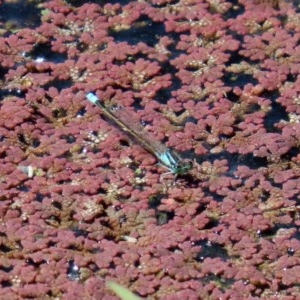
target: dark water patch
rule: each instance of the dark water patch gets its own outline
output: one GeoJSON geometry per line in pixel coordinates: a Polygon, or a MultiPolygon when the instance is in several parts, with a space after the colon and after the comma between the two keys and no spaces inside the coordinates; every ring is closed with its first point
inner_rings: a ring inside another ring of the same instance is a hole
{"type": "Polygon", "coordinates": [[[276,99],[278,95],[277,93],[273,93],[273,95],[271,95],[267,98],[272,101],[271,110],[269,111],[264,119],[264,124],[267,131],[268,132],[280,132],[280,130],[276,128],[276,124],[282,121],[289,121],[289,116],[287,112],[283,106],[274,99],[276,99]]]}
{"type": "Polygon", "coordinates": [[[29,28],[35,28],[41,24],[40,15],[41,17],[41,9],[39,9],[37,5],[37,1],[4,1],[0,7],[0,22],[4,24],[1,27],[5,29],[9,32],[15,32],[15,31],[26,27],[29,28]]]}
{"type": "Polygon", "coordinates": [[[199,252],[196,257],[196,261],[198,262],[202,262],[207,258],[220,258],[224,261],[226,261],[229,257],[227,250],[221,245],[217,243],[213,242],[208,241],[210,240],[205,239],[195,243],[195,246],[201,246],[201,250],[199,252]]]}
{"type": "Polygon", "coordinates": [[[42,60],[43,61],[51,62],[56,63],[64,63],[67,58],[67,57],[66,53],[61,53],[55,52],[52,50],[52,46],[50,42],[48,43],[44,43],[36,44],[33,50],[25,55],[36,61],[42,60]]]}
{"type": "Polygon", "coordinates": [[[165,29],[163,23],[153,22],[147,15],[142,15],[139,19],[134,22],[129,29],[117,31],[111,30],[109,35],[113,37],[116,42],[126,42],[131,45],[136,45],[141,42],[146,44],[151,47],[153,47],[157,44],[159,40],[159,36],[165,36],[165,29]]]}

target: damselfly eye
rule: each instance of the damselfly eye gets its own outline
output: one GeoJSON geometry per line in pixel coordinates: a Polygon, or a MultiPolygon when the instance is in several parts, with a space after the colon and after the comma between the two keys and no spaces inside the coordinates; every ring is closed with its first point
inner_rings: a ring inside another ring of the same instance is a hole
{"type": "Polygon", "coordinates": [[[182,160],[178,162],[176,170],[176,174],[181,175],[187,174],[193,167],[193,162],[190,160],[182,160]]]}

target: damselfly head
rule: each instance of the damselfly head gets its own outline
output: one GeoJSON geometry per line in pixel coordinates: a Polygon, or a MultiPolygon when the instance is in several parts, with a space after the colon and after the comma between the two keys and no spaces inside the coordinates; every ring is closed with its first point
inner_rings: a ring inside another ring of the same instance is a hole
{"type": "Polygon", "coordinates": [[[193,162],[190,160],[181,160],[177,162],[177,166],[176,167],[173,171],[175,174],[180,175],[184,175],[188,173],[193,167],[193,162]]]}

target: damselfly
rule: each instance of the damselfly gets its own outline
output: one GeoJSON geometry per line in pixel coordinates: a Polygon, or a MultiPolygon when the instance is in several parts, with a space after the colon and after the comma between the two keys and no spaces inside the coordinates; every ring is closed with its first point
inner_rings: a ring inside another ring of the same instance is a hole
{"type": "Polygon", "coordinates": [[[130,135],[149,152],[156,156],[159,161],[171,172],[177,175],[182,175],[186,174],[191,170],[192,166],[192,162],[181,159],[179,155],[164,145],[160,142],[152,138],[149,133],[146,132],[144,128],[139,122],[133,121],[132,114],[124,108],[120,107],[109,107],[102,105],[99,99],[96,95],[92,93],[88,93],[86,97],[90,102],[96,105],[101,108],[103,114],[108,118],[114,121],[119,127],[130,135]]]}

